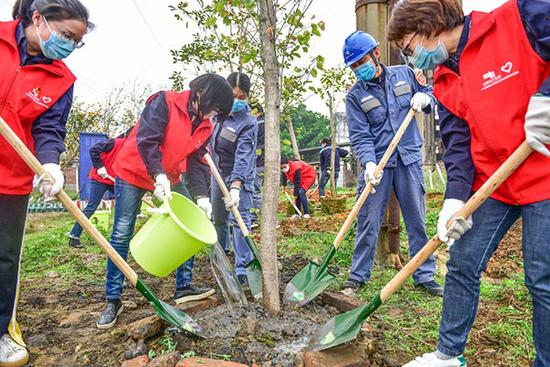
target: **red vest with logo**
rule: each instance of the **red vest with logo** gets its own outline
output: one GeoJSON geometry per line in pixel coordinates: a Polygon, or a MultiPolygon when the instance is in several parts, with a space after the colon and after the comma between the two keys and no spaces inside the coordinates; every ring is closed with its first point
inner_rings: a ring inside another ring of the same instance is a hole
{"type": "MultiPolygon", "coordinates": [[[[200,148],[209,140],[213,130],[211,120],[204,120],[192,133],[192,123],[187,110],[191,91],[178,92],[166,91],[165,94],[169,118],[165,131],[164,141],[160,148],[163,157],[162,164],[166,174],[172,184],[180,183],[180,175],[186,164],[182,165],[186,158],[200,148]]],[[[114,170],[118,177],[131,184],[146,190],[154,190],[154,180],[149,175],[137,147],[137,135],[139,131],[140,120],[128,137],[114,165],[114,170]]]]}
{"type": "MultiPolygon", "coordinates": [[[[525,116],[530,98],[538,89],[550,74],[550,63],[544,62],[531,47],[522,23],[517,6],[517,1],[509,1],[490,13],[472,12],[469,40],[459,60],[460,76],[444,66],[438,67],[434,76],[435,83],[434,90],[436,97],[448,110],[468,123],[471,134],[471,153],[475,169],[474,191],[478,190],[481,186],[514,151],[525,139],[524,127],[525,116]]],[[[495,199],[512,205],[522,205],[550,199],[550,160],[535,151],[491,196],[495,199]]]]}
{"type": "MultiPolygon", "coordinates": [[[[115,138],[113,148],[108,152],[104,152],[100,153],[100,157],[108,174],[112,177],[116,177],[113,167],[118,154],[124,145],[126,138],[115,138]]],[[[102,178],[97,172],[97,168],[92,168],[89,173],[90,180],[91,179],[101,183],[113,186],[114,182],[108,178],[102,178]]]]}
{"type": "MultiPolygon", "coordinates": [[[[75,82],[76,78],[62,61],[54,61],[50,64],[40,64],[21,66],[18,46],[15,38],[15,34],[19,21],[0,22],[0,115],[31,151],[35,152],[34,142],[31,131],[33,124],[37,118],[55,104],[75,82]]],[[[26,195],[32,191],[33,172],[11,147],[5,139],[0,136],[0,194],[17,195],[26,195]]]]}
{"type": "Polygon", "coordinates": [[[317,175],[315,169],[310,165],[305,162],[301,161],[288,161],[289,167],[289,171],[285,175],[290,181],[294,183],[294,177],[297,170],[301,168],[301,178],[300,187],[307,191],[311,187],[315,181],[317,175]]]}

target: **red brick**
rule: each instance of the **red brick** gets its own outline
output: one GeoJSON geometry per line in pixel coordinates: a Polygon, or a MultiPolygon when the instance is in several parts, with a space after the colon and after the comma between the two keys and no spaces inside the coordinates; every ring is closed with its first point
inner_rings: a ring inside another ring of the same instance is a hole
{"type": "Polygon", "coordinates": [[[149,361],[149,359],[147,355],[142,355],[130,360],[128,360],[122,363],[121,367],[145,367],[149,361]]]}
{"type": "Polygon", "coordinates": [[[338,311],[342,312],[346,312],[351,310],[363,304],[360,301],[353,297],[344,294],[340,292],[325,292],[321,294],[321,302],[330,306],[335,307],[338,311]]]}
{"type": "Polygon", "coordinates": [[[155,358],[149,362],[146,366],[147,367],[174,367],[179,360],[180,360],[180,356],[179,352],[173,352],[171,353],[165,354],[155,358]]]}
{"type": "Polygon", "coordinates": [[[234,362],[223,361],[219,360],[215,360],[207,358],[197,357],[193,357],[182,360],[174,367],[249,367],[246,365],[234,362]]]}
{"type": "Polygon", "coordinates": [[[213,308],[220,305],[220,301],[218,297],[213,295],[205,299],[194,301],[187,302],[177,305],[176,307],[181,310],[191,314],[207,310],[208,309],[213,308]]]}
{"type": "Polygon", "coordinates": [[[144,340],[150,337],[154,336],[158,334],[163,330],[164,322],[155,315],[138,320],[127,326],[127,332],[128,336],[136,340],[144,340]]]}
{"type": "Polygon", "coordinates": [[[306,367],[367,367],[371,364],[368,361],[368,357],[363,349],[356,345],[344,345],[324,351],[305,351],[301,356],[301,366],[306,367]]]}

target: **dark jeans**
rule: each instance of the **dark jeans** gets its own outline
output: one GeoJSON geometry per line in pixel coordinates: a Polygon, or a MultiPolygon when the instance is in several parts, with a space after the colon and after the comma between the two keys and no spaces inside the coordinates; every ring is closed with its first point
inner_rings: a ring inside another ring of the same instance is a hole
{"type": "Polygon", "coordinates": [[[307,194],[306,190],[300,187],[296,190],[295,191],[295,203],[297,207],[302,213],[302,215],[309,214],[309,206],[307,197],[306,192],[307,194]],[[297,194],[296,196],[296,192],[297,190],[297,194]]]}
{"type": "MultiPolygon", "coordinates": [[[[101,202],[105,193],[105,192],[109,191],[114,194],[114,186],[106,184],[93,180],[91,180],[91,185],[89,201],[83,211],[83,212],[88,219],[94,214],[101,202]]],[[[69,235],[70,238],[79,239],[83,230],[79,223],[76,221],[69,235]]]]}
{"type": "Polygon", "coordinates": [[[259,214],[261,210],[262,204],[262,191],[264,179],[264,167],[256,167],[256,173],[254,183],[253,203],[252,208],[256,210],[251,212],[251,218],[253,224],[258,221],[259,214]]]}
{"type": "MultiPolygon", "coordinates": [[[[322,172],[321,177],[319,185],[319,196],[322,197],[325,195],[325,188],[326,184],[330,182],[330,175],[328,171],[329,170],[325,170],[323,171],[322,172]]],[[[338,172],[335,172],[335,185],[337,181],[339,176],[338,172]]]]}
{"type": "Polygon", "coordinates": [[[489,198],[473,215],[473,227],[460,238],[450,249],[444,293],[442,318],[440,326],[438,350],[450,356],[456,356],[462,354],[465,348],[468,335],[475,320],[479,301],[481,274],[485,271],[488,261],[496,250],[501,240],[511,226],[521,217],[523,222],[523,253],[525,277],[525,283],[532,297],[533,309],[533,337],[537,356],[533,367],[550,367],[550,200],[521,206],[509,205],[489,198]]]}
{"type": "MultiPolygon", "coordinates": [[[[141,200],[146,191],[124,181],[116,177],[115,190],[116,202],[113,229],[110,242],[114,249],[126,260],[128,255],[129,243],[134,233],[136,218],[141,207],[141,200]]],[[[124,279],[123,273],[108,259],[106,279],[106,300],[119,300],[124,279]]],[[[184,267],[183,271],[182,278],[191,281],[191,272],[193,264],[193,258],[192,258],[182,265],[184,267]]],[[[184,191],[181,185],[172,187],[173,191],[186,195],[186,190],[184,191]]]]}
{"type": "Polygon", "coordinates": [[[29,195],[0,195],[0,336],[4,335],[8,330],[9,323],[15,310],[18,288],[20,259],[28,205],[29,195]]]}

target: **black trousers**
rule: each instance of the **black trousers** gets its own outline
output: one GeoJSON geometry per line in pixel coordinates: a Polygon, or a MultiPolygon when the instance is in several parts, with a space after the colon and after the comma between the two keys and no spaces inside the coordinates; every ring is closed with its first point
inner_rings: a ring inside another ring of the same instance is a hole
{"type": "Polygon", "coordinates": [[[0,337],[6,333],[15,307],[18,287],[20,259],[28,205],[29,195],[4,195],[0,194],[0,337]]]}

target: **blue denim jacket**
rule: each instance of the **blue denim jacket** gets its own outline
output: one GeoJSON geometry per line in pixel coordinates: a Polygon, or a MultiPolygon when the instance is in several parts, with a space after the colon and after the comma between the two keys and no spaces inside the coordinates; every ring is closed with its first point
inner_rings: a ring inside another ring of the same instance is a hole
{"type": "MultiPolygon", "coordinates": [[[[418,92],[422,92],[432,97],[432,102],[423,112],[430,113],[435,104],[431,86],[421,86],[416,80],[413,70],[406,66],[383,66],[383,73],[378,79],[382,81],[383,87],[375,81],[357,81],[346,97],[346,109],[350,138],[353,150],[359,159],[363,168],[368,161],[378,162],[382,157],[409,110],[412,96],[418,92]]],[[[406,166],[422,159],[422,153],[421,149],[423,140],[414,119],[403,136],[395,152],[390,159],[385,167],[396,167],[397,154],[406,166]]]]}
{"type": "Polygon", "coordinates": [[[241,181],[244,189],[253,193],[254,189],[253,186],[255,174],[256,156],[256,145],[258,126],[256,118],[250,114],[251,110],[247,107],[245,110],[229,115],[227,119],[221,124],[215,124],[214,131],[211,140],[210,145],[212,156],[223,176],[227,178],[228,183],[237,180],[241,181]]]}

